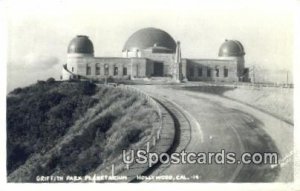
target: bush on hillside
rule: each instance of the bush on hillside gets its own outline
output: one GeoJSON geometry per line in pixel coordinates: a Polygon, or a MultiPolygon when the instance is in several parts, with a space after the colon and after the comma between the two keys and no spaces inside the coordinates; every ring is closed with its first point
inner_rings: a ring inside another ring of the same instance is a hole
{"type": "MultiPolygon", "coordinates": [[[[8,160],[7,168],[8,174],[15,174],[11,177],[16,177],[30,182],[35,181],[35,176],[40,175],[85,175],[113,160],[116,156],[120,155],[123,149],[127,149],[144,143],[152,133],[153,128],[153,123],[157,121],[157,114],[152,107],[148,104],[146,100],[134,94],[129,94],[119,89],[104,86],[99,87],[89,82],[81,82],[75,83],[63,82],[61,83],[54,83],[38,84],[24,88],[19,96],[12,96],[7,98],[7,162],[8,160]],[[22,165],[22,170],[17,168],[22,165]]],[[[9,182],[15,179],[9,178],[9,182]]]]}
{"type": "Polygon", "coordinates": [[[48,83],[54,83],[55,81],[56,80],[52,77],[49,78],[45,81],[48,83]]]}
{"type": "Polygon", "coordinates": [[[87,109],[97,103],[100,100],[89,97],[96,92],[96,85],[88,83],[75,83],[62,89],[58,88],[59,84],[45,83],[39,83],[17,91],[15,90],[11,93],[17,93],[21,95],[19,97],[7,97],[7,135],[8,139],[7,152],[7,156],[8,162],[7,169],[9,173],[25,162],[29,155],[37,152],[41,152],[42,149],[49,149],[56,144],[56,141],[65,134],[70,126],[87,111],[87,109]]]}

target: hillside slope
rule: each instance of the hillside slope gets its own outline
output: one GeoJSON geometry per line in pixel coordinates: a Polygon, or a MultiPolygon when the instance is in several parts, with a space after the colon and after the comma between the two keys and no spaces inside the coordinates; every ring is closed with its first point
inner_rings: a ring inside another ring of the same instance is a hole
{"type": "Polygon", "coordinates": [[[178,89],[188,90],[192,91],[210,94],[213,94],[228,98],[236,101],[241,102],[255,108],[268,113],[289,123],[289,124],[293,124],[293,89],[287,88],[265,87],[255,88],[257,87],[238,87],[236,88],[232,86],[219,86],[202,85],[198,86],[184,86],[178,89]]]}
{"type": "Polygon", "coordinates": [[[10,93],[7,98],[7,173],[9,182],[34,182],[37,175],[74,175],[78,176],[86,174],[120,154],[123,149],[127,149],[131,147],[137,147],[150,137],[153,132],[157,118],[157,113],[146,100],[136,95],[128,93],[116,88],[102,86],[98,87],[94,84],[87,82],[72,83],[70,82],[46,82],[37,84],[21,89],[19,88],[10,93]]]}
{"type": "Polygon", "coordinates": [[[269,87],[271,88],[238,88],[228,91],[224,92],[223,96],[242,102],[255,107],[263,111],[265,111],[278,117],[290,123],[293,123],[293,89],[283,88],[275,88],[269,87]]]}

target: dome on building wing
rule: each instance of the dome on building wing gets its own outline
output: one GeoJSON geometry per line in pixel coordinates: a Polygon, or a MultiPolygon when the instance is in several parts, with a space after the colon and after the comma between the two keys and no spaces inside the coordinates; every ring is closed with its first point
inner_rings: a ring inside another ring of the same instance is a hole
{"type": "Polygon", "coordinates": [[[94,53],[94,49],[93,44],[89,38],[88,37],[88,36],[81,35],[77,35],[76,37],[72,39],[68,47],[68,53],[73,53],[88,54],[92,54],[94,53]]]}
{"type": "Polygon", "coordinates": [[[162,30],[154,28],[145,28],[139,30],[130,36],[128,40],[126,42],[123,48],[123,51],[130,50],[128,51],[137,50],[143,50],[151,48],[157,52],[161,52],[158,50],[162,50],[162,52],[165,52],[174,53],[176,49],[176,43],[174,39],[166,32],[162,30]]]}
{"type": "Polygon", "coordinates": [[[221,57],[235,57],[244,56],[245,54],[243,45],[238,41],[236,40],[225,40],[225,41],[221,46],[219,50],[219,52],[218,56],[221,57]]]}

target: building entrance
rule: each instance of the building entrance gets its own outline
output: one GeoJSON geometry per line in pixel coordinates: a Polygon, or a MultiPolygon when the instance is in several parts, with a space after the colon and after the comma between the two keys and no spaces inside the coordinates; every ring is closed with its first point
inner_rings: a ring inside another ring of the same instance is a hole
{"type": "Polygon", "coordinates": [[[153,67],[153,76],[158,76],[162,77],[163,75],[163,63],[161,62],[154,62],[153,67]]]}

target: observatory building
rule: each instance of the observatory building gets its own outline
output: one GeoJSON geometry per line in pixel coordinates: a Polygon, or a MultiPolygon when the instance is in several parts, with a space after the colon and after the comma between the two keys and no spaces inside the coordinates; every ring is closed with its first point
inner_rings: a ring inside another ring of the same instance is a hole
{"type": "Polygon", "coordinates": [[[136,32],[129,37],[124,46],[122,52],[122,57],[94,57],[94,47],[92,42],[87,36],[79,35],[72,39],[68,47],[67,54],[67,63],[63,66],[62,79],[65,80],[77,78],[93,79],[97,80],[107,78],[136,80],[134,79],[150,79],[161,78],[179,82],[183,80],[196,81],[222,81],[226,82],[249,81],[248,76],[248,68],[245,68],[245,64],[244,57],[245,53],[243,45],[239,41],[233,40],[226,40],[220,47],[218,57],[211,59],[190,59],[181,57],[181,49],[179,40],[176,42],[168,33],[162,30],[154,28],[144,28],[136,32]]]}

